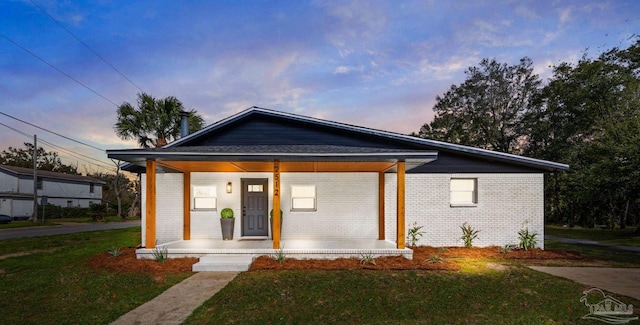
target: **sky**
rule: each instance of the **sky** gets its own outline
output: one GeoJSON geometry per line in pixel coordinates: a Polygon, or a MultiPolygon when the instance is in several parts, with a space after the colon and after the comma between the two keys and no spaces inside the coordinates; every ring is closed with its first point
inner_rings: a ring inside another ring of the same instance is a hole
{"type": "Polygon", "coordinates": [[[563,62],[575,62],[584,55],[593,57],[614,47],[625,48],[632,44],[640,31],[640,1],[571,1],[431,1],[348,1],[111,1],[1,0],[0,5],[0,114],[0,151],[33,141],[33,134],[53,145],[41,142],[46,150],[59,152],[66,163],[77,164],[81,172],[95,172],[114,165],[100,149],[136,148],[136,141],[123,141],[112,131],[117,117],[117,106],[125,102],[136,104],[137,93],[143,91],[157,98],[175,96],[189,109],[195,109],[203,116],[207,125],[253,106],[261,107],[405,134],[418,131],[422,125],[432,121],[436,96],[465,81],[465,70],[486,58],[513,65],[526,55],[533,60],[536,72],[544,81],[551,77],[553,66],[563,62]],[[16,118],[84,143],[70,141],[14,119],[16,118]]]}

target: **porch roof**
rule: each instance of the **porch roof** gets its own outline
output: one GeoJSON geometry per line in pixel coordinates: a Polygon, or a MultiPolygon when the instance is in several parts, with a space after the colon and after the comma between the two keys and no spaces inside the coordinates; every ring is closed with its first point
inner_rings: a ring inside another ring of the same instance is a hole
{"type": "MultiPolygon", "coordinates": [[[[159,168],[166,168],[179,171],[216,171],[269,172],[273,170],[273,160],[279,160],[282,164],[282,172],[330,172],[369,171],[373,172],[388,171],[393,172],[397,161],[406,161],[408,170],[437,159],[437,152],[429,150],[408,150],[381,148],[325,145],[231,145],[216,146],[180,147],[118,150],[109,150],[109,157],[126,161],[143,170],[147,159],[154,159],[158,162],[159,168]]],[[[134,171],[135,167],[131,166],[127,170],[134,171]]]]}

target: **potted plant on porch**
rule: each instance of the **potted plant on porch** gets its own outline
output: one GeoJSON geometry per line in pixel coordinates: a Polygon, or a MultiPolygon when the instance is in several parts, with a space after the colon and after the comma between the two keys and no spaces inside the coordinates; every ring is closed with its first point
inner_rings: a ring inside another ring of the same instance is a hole
{"type": "Polygon", "coordinates": [[[220,218],[222,233],[223,240],[232,240],[233,236],[235,220],[233,210],[230,208],[225,208],[220,211],[221,219],[220,218]]]}
{"type": "MultiPolygon", "coordinates": [[[[271,209],[270,213],[270,217],[269,219],[270,221],[271,237],[273,240],[273,209],[271,209]]],[[[283,213],[281,209],[280,212],[280,235],[282,231],[283,221],[283,213]]]]}

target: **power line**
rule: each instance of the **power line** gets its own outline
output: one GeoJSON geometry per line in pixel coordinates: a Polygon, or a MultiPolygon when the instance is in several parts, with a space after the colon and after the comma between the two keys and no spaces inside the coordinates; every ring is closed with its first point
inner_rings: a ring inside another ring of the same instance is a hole
{"type": "Polygon", "coordinates": [[[31,126],[42,130],[58,136],[85,146],[98,150],[102,152],[105,152],[106,150],[91,145],[71,138],[49,130],[34,124],[25,121],[10,115],[3,112],[0,112],[0,114],[8,117],[13,119],[31,126]]]}
{"type": "MultiPolygon", "coordinates": [[[[103,161],[100,160],[62,147],[54,144],[43,139],[39,138],[40,142],[44,143],[48,145],[59,149],[74,157],[101,168],[110,169],[114,167],[107,164],[103,161]],[[94,163],[77,156],[81,156],[98,162],[99,163],[94,163]]],[[[9,129],[24,136],[28,138],[32,137],[31,135],[19,130],[0,122],[0,125],[4,126],[9,129]]]]}
{"type": "Polygon", "coordinates": [[[99,58],[106,64],[119,74],[130,83],[142,92],[144,92],[140,87],[129,78],[121,72],[110,63],[94,50],[90,46],[80,39],[75,35],[68,29],[52,16],[33,0],[31,0],[32,3],[51,19],[59,25],[63,29],[79,42],[83,45],[99,58]]]}
{"type": "Polygon", "coordinates": [[[93,93],[107,101],[117,107],[118,107],[118,104],[99,93],[73,77],[37,55],[6,36],[5,34],[0,34],[5,39],[41,61],[60,73],[72,80],[93,93]]]}

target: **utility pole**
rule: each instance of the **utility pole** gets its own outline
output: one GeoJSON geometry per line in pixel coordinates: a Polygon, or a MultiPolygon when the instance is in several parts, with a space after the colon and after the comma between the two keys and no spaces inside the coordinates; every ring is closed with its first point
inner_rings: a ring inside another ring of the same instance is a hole
{"type": "Polygon", "coordinates": [[[37,194],[37,143],[37,135],[34,134],[33,160],[33,222],[37,222],[38,218],[37,219],[38,212],[37,214],[38,209],[37,194]]]}

